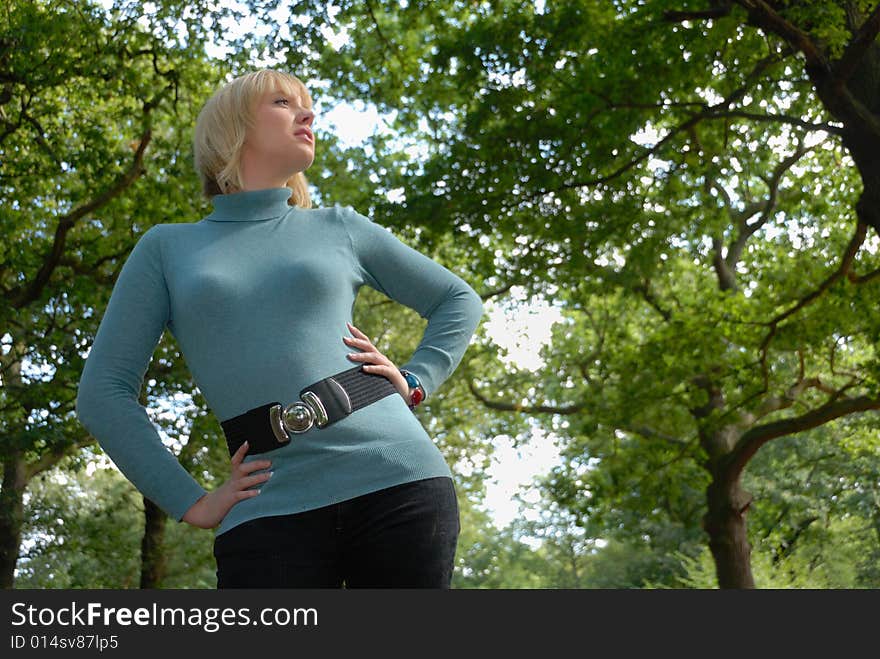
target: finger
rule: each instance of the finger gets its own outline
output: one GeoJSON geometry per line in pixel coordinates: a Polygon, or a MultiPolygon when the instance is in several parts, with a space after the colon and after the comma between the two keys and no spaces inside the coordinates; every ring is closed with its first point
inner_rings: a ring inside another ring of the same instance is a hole
{"type": "Polygon", "coordinates": [[[347,325],[353,335],[359,338],[369,340],[369,337],[363,332],[351,324],[347,322],[347,325]]]}
{"type": "Polygon", "coordinates": [[[347,339],[346,343],[348,343],[363,346],[373,347],[373,342],[366,337],[362,338],[358,336],[353,336],[351,337],[347,336],[346,339],[347,339]]]}
{"type": "Polygon", "coordinates": [[[361,361],[366,361],[371,363],[375,363],[387,365],[391,365],[391,361],[382,353],[374,349],[372,350],[353,353],[349,353],[349,356],[354,357],[361,361]]]}
{"type": "Polygon", "coordinates": [[[273,472],[265,472],[267,473],[244,477],[237,480],[236,485],[238,489],[247,489],[267,481],[272,477],[273,472]]]}
{"type": "Polygon", "coordinates": [[[240,501],[246,499],[252,498],[260,494],[260,490],[242,490],[235,493],[235,500],[240,501]]]}
{"type": "Polygon", "coordinates": [[[383,376],[391,382],[399,393],[408,404],[410,400],[410,389],[408,384],[402,376],[396,366],[392,364],[390,366],[373,364],[368,364],[363,366],[363,370],[373,375],[383,376]]]}
{"type": "Polygon", "coordinates": [[[260,470],[270,468],[272,464],[270,460],[256,460],[251,462],[243,463],[238,470],[241,475],[245,475],[260,470]]]}
{"type": "MultiPolygon", "coordinates": [[[[394,379],[391,376],[395,373],[399,373],[393,364],[388,365],[384,364],[364,364],[362,368],[366,371],[372,373],[386,376],[390,379],[394,379]]],[[[405,380],[403,380],[404,384],[405,380]]]]}
{"type": "Polygon", "coordinates": [[[249,447],[249,443],[246,439],[245,441],[237,450],[233,455],[231,459],[231,463],[233,466],[237,466],[241,464],[247,451],[249,447]]]}
{"type": "Polygon", "coordinates": [[[400,373],[399,369],[392,363],[388,365],[376,364],[366,364],[362,366],[363,370],[372,374],[386,377],[395,387],[402,396],[407,400],[410,390],[409,385],[400,373]]]}

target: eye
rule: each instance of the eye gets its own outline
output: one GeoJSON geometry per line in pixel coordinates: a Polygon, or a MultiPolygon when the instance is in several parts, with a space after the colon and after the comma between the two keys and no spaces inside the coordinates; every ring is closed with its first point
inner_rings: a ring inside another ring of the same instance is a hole
{"type": "Polygon", "coordinates": [[[288,99],[284,98],[282,98],[275,100],[276,105],[277,104],[279,103],[283,104],[288,105],[289,103],[288,99]]]}

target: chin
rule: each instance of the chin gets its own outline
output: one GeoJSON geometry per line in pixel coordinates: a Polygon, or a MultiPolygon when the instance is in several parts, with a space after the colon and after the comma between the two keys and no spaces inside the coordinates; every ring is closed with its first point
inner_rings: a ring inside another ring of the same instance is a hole
{"type": "Polygon", "coordinates": [[[315,158],[298,158],[289,162],[289,166],[285,169],[292,172],[291,176],[306,171],[313,163],[315,158]]]}

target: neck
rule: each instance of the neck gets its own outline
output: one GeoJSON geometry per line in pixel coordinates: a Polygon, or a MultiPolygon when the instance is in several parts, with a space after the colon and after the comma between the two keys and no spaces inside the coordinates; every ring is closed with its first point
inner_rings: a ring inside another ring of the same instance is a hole
{"type": "Polygon", "coordinates": [[[285,178],[268,176],[259,176],[247,177],[242,175],[243,186],[241,191],[246,191],[263,190],[273,188],[285,188],[287,181],[290,177],[285,178]]]}
{"type": "Polygon", "coordinates": [[[264,159],[256,159],[246,150],[242,155],[241,168],[241,177],[243,185],[242,191],[259,190],[285,187],[288,180],[297,172],[283,171],[277,170],[271,167],[272,163],[264,159]]]}

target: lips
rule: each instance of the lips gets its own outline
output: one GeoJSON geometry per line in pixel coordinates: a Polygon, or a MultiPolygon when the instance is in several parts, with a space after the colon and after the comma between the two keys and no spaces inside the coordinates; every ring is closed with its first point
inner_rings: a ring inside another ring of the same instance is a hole
{"type": "Polygon", "coordinates": [[[314,137],[310,129],[306,128],[298,129],[294,134],[296,136],[302,136],[306,139],[311,143],[315,142],[314,141],[314,137]]]}

